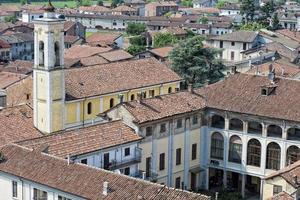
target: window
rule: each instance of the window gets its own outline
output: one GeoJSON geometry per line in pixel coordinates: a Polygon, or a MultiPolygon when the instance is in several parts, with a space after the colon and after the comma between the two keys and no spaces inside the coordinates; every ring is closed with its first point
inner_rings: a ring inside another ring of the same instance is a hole
{"type": "Polygon", "coordinates": [[[164,170],[165,168],[165,153],[161,153],[159,157],[159,170],[164,170]]]}
{"type": "Polygon", "coordinates": [[[235,46],[235,42],[231,42],[231,46],[235,46]]]}
{"type": "Polygon", "coordinates": [[[55,66],[60,66],[60,49],[59,42],[55,42],[55,47],[54,45],[55,50],[54,48],[55,52],[55,66]]]}
{"type": "Polygon", "coordinates": [[[142,92],[141,94],[144,99],[147,97],[147,93],[146,92],[142,92]]]}
{"type": "Polygon", "coordinates": [[[146,160],[146,177],[150,177],[151,173],[150,171],[151,169],[151,157],[147,157],[146,160]]]}
{"type": "Polygon", "coordinates": [[[220,133],[216,132],[212,134],[211,145],[211,158],[219,159],[223,160],[224,145],[224,141],[223,137],[220,133]]]}
{"type": "Polygon", "coordinates": [[[205,34],[205,30],[202,30],[202,34],[204,35],[205,34]]]}
{"type": "Polygon", "coordinates": [[[247,43],[243,43],[243,50],[246,50],[247,48],[247,43]]]}
{"type": "Polygon", "coordinates": [[[83,164],[87,164],[87,159],[82,159],[81,162],[83,164]]]}
{"type": "Polygon", "coordinates": [[[299,147],[298,147],[294,145],[289,147],[288,146],[287,152],[287,156],[286,165],[289,165],[294,163],[299,160],[300,160],[300,151],[299,147]]]}
{"type": "Polygon", "coordinates": [[[162,133],[166,132],[166,124],[164,123],[160,125],[160,133],[162,133]]]}
{"type": "Polygon", "coordinates": [[[130,154],[130,147],[126,148],[125,149],[125,156],[129,156],[130,154]]]}
{"type": "Polygon", "coordinates": [[[232,136],[230,139],[229,150],[229,160],[230,162],[239,163],[239,164],[241,163],[242,151],[242,142],[240,138],[241,137],[236,136],[232,136]]]}
{"type": "Polygon", "coordinates": [[[58,195],[58,200],[71,200],[71,199],[58,195]]]}
{"type": "Polygon", "coordinates": [[[241,120],[234,118],[232,119],[230,119],[229,126],[229,128],[230,130],[243,131],[243,122],[241,120]]]}
{"type": "Polygon", "coordinates": [[[225,125],[225,119],[221,116],[217,115],[213,115],[211,119],[211,127],[222,129],[224,129],[225,125]]]}
{"type": "Polygon", "coordinates": [[[12,181],[12,193],[13,197],[17,198],[18,197],[17,190],[17,182],[16,181],[12,181]]]}
{"type": "Polygon", "coordinates": [[[90,101],[87,105],[87,114],[91,114],[92,112],[92,103],[90,101]]]}
{"type": "Polygon", "coordinates": [[[168,93],[172,93],[172,87],[169,87],[168,89],[168,93]]]}
{"type": "Polygon", "coordinates": [[[48,199],[47,196],[47,192],[34,188],[33,199],[36,200],[47,200],[48,199]]]}
{"type": "Polygon", "coordinates": [[[268,169],[279,170],[280,166],[280,161],[281,161],[280,157],[281,155],[281,151],[280,147],[277,143],[273,142],[271,142],[267,147],[267,157],[266,168],[268,169]]]}
{"type": "Polygon", "coordinates": [[[176,149],[176,165],[180,165],[181,163],[181,148],[177,148],[179,149],[176,149]]]}
{"type": "Polygon", "coordinates": [[[148,127],[146,127],[146,134],[147,138],[148,136],[152,136],[153,132],[152,134],[152,127],[150,126],[148,127]]]}
{"type": "Polygon", "coordinates": [[[234,53],[235,55],[234,51],[231,51],[231,60],[234,60],[234,53]]]}
{"type": "Polygon", "coordinates": [[[180,189],[181,179],[182,178],[178,177],[175,179],[175,187],[176,189],[180,189]]]}
{"type": "Polygon", "coordinates": [[[39,43],[39,65],[44,65],[44,43],[45,42],[41,41],[39,43]]]}
{"type": "Polygon", "coordinates": [[[194,125],[198,123],[198,119],[197,115],[194,115],[192,119],[192,124],[194,125]]]}
{"type": "Polygon", "coordinates": [[[269,125],[267,128],[267,136],[271,137],[275,137],[282,138],[282,128],[280,126],[274,125],[269,125]]]}
{"type": "Polygon", "coordinates": [[[281,192],[282,192],[282,186],[274,185],[273,186],[273,195],[275,195],[281,192]]]}
{"type": "Polygon", "coordinates": [[[178,119],[177,122],[177,127],[176,125],[177,129],[182,128],[182,119],[178,119]]]}
{"type": "Polygon", "coordinates": [[[259,141],[255,139],[251,139],[248,143],[247,154],[247,165],[250,165],[260,167],[261,153],[261,145],[259,141]]]}
{"type": "Polygon", "coordinates": [[[248,131],[246,132],[253,134],[262,134],[262,126],[259,122],[251,121],[249,122],[248,123],[248,131]]]}
{"type": "Polygon", "coordinates": [[[26,100],[29,100],[30,98],[30,94],[26,94],[26,100]]]}
{"type": "Polygon", "coordinates": [[[197,157],[197,143],[193,144],[192,145],[192,160],[195,160],[197,157]]]}
{"type": "Polygon", "coordinates": [[[135,100],[135,96],[136,95],[132,94],[130,100],[131,98],[131,101],[135,100]]]}
{"type": "Polygon", "coordinates": [[[114,105],[114,98],[111,98],[110,101],[110,107],[111,109],[114,105]]]}
{"type": "Polygon", "coordinates": [[[155,91],[153,90],[149,90],[149,97],[154,97],[155,95],[155,91]]]}
{"type": "Polygon", "coordinates": [[[130,175],[130,167],[126,167],[124,170],[124,175],[130,175]]]}

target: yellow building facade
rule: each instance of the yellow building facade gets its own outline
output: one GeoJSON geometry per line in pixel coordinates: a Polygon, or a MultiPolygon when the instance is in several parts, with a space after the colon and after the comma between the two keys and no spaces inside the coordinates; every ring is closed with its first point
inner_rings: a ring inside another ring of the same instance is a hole
{"type": "MultiPolygon", "coordinates": [[[[63,28],[64,20],[56,17],[54,13],[46,12],[43,17],[34,22],[35,57],[33,75],[33,94],[34,116],[34,126],[44,133],[52,133],[58,131],[94,123],[101,120],[98,115],[120,103],[121,102],[133,100],[137,99],[139,94],[146,98],[174,92],[180,88],[180,79],[164,82],[163,79],[160,83],[157,79],[152,83],[148,82],[141,87],[133,84],[125,89],[106,91],[105,93],[99,92],[92,95],[87,94],[79,97],[68,99],[68,86],[65,80],[68,74],[73,69],[64,69],[64,33],[63,28]]],[[[96,79],[95,83],[90,83],[91,87],[98,84],[106,84],[104,80],[96,79]]],[[[119,78],[126,81],[127,76],[119,78]]],[[[114,78],[113,71],[109,76],[114,78]]],[[[142,74],[148,74],[145,70],[142,74]]],[[[83,76],[81,73],[77,76],[83,76]]],[[[130,61],[126,64],[130,65],[130,61]]],[[[110,87],[107,83],[108,89],[110,87]]],[[[79,82],[79,88],[81,83],[79,82]]]]}

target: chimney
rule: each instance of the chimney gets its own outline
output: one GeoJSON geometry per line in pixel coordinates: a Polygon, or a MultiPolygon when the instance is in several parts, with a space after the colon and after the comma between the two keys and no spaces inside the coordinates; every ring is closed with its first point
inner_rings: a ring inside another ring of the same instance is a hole
{"type": "Polygon", "coordinates": [[[299,185],[298,178],[296,174],[294,177],[293,175],[293,179],[295,183],[295,184],[299,185]]]}
{"type": "Polygon", "coordinates": [[[270,80],[272,84],[274,84],[275,78],[275,67],[274,69],[272,64],[270,64],[269,67],[268,79],[270,80]]]}
{"type": "Polygon", "coordinates": [[[107,196],[108,194],[108,182],[104,181],[106,182],[103,182],[103,195],[107,196]]]}
{"type": "Polygon", "coordinates": [[[67,156],[68,165],[70,165],[71,162],[70,155],[67,156]]]}
{"type": "Polygon", "coordinates": [[[193,93],[193,86],[190,82],[188,85],[188,92],[193,93]]]}

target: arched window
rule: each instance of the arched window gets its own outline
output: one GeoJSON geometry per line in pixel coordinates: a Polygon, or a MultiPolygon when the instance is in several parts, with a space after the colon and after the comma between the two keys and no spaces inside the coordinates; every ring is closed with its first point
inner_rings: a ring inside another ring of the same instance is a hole
{"type": "Polygon", "coordinates": [[[133,93],[130,98],[132,102],[135,98],[135,95],[133,93]]]}
{"type": "Polygon", "coordinates": [[[261,155],[261,146],[260,142],[256,139],[251,139],[250,141],[249,139],[247,150],[247,165],[250,165],[260,167],[261,155]]]}
{"type": "Polygon", "coordinates": [[[44,64],[44,43],[45,42],[41,41],[39,43],[39,66],[43,66],[44,64]]]}
{"type": "Polygon", "coordinates": [[[286,165],[288,165],[292,164],[297,161],[300,160],[300,151],[299,147],[298,147],[294,145],[292,146],[290,146],[287,150],[287,156],[286,165]]]}
{"type": "Polygon", "coordinates": [[[239,163],[239,164],[241,163],[242,151],[242,142],[239,136],[233,136],[230,138],[229,151],[229,162],[239,163]]]}
{"type": "Polygon", "coordinates": [[[282,128],[280,126],[274,125],[269,125],[267,129],[267,136],[271,137],[275,137],[282,138],[282,128]]]}
{"type": "Polygon", "coordinates": [[[110,101],[110,107],[111,109],[114,105],[114,98],[111,98],[110,101]]]}
{"type": "Polygon", "coordinates": [[[241,120],[234,118],[232,119],[230,119],[229,128],[230,130],[243,131],[243,122],[241,120]]]}
{"type": "Polygon", "coordinates": [[[249,133],[256,134],[262,134],[262,125],[258,122],[251,121],[249,122],[248,123],[248,128],[247,132],[249,133]]]}
{"type": "Polygon", "coordinates": [[[281,155],[281,151],[280,147],[277,143],[273,142],[272,142],[268,144],[267,149],[267,155],[266,160],[267,158],[266,167],[268,169],[279,170],[280,168],[280,164],[281,158],[280,160],[281,155]]]}
{"type": "Polygon", "coordinates": [[[55,66],[60,66],[60,51],[59,42],[55,42],[55,66]]]}
{"type": "Polygon", "coordinates": [[[211,141],[211,156],[210,154],[211,158],[213,158],[223,160],[224,144],[224,139],[222,135],[220,133],[216,132],[212,134],[211,141]]]}
{"type": "Polygon", "coordinates": [[[172,87],[169,87],[168,89],[168,93],[172,93],[172,87]]]}
{"type": "Polygon", "coordinates": [[[287,139],[290,140],[296,140],[300,141],[300,129],[296,128],[290,128],[289,130],[288,128],[287,135],[287,139]]]}
{"type": "Polygon", "coordinates": [[[219,115],[213,115],[211,121],[211,127],[220,128],[220,129],[224,129],[225,125],[225,121],[223,117],[219,115]]]}
{"type": "Polygon", "coordinates": [[[92,112],[92,103],[90,101],[87,105],[87,114],[91,114],[92,112]]]}

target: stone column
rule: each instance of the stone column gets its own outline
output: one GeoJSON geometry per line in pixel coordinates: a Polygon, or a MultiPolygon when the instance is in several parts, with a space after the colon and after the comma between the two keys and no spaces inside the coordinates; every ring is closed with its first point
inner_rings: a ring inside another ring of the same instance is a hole
{"type": "Polygon", "coordinates": [[[245,190],[246,176],[245,174],[241,174],[242,178],[242,182],[241,193],[243,198],[245,198],[245,190]]]}

